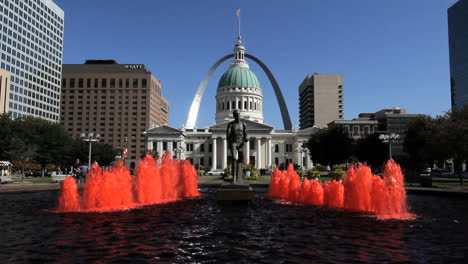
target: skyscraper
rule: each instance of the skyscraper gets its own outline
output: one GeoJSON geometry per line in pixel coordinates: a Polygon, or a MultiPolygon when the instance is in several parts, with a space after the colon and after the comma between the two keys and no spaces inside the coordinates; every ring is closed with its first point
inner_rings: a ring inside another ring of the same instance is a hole
{"type": "Polygon", "coordinates": [[[63,48],[64,12],[51,0],[0,0],[0,37],[1,49],[0,68],[11,73],[9,101],[9,111],[13,118],[29,115],[38,117],[55,122],[59,122],[60,106],[60,90],[62,55],[63,48]]]}
{"type": "Polygon", "coordinates": [[[321,128],[326,127],[328,123],[334,120],[343,119],[344,114],[343,109],[343,79],[342,75],[332,74],[319,74],[315,73],[307,75],[307,76],[299,87],[299,101],[300,129],[316,126],[321,128]]]}
{"type": "Polygon", "coordinates": [[[468,27],[468,0],[460,0],[448,9],[448,24],[449,46],[450,68],[451,101],[452,107],[461,107],[468,104],[468,27]]]}
{"type": "Polygon", "coordinates": [[[10,86],[10,82],[11,74],[8,72],[4,70],[0,69],[0,114],[7,113],[8,113],[9,107],[9,100],[10,86]]]}
{"type": "Polygon", "coordinates": [[[113,60],[89,60],[84,64],[63,64],[61,122],[72,136],[79,137],[81,133],[100,133],[101,141],[109,144],[116,148],[128,149],[128,165],[133,168],[137,159],[146,152],[145,141],[142,133],[151,126],[168,124],[169,103],[162,95],[162,85],[143,64],[119,64],[113,60]]]}

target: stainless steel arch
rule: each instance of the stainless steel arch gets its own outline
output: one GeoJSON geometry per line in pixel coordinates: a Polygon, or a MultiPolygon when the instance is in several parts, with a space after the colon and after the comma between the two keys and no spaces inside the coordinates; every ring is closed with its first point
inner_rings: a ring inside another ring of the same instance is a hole
{"type": "MultiPolygon", "coordinates": [[[[187,121],[185,127],[190,129],[194,128],[198,117],[198,113],[202,97],[207,85],[210,78],[213,73],[221,63],[230,58],[235,56],[234,54],[230,54],[223,57],[216,62],[209,70],[202,81],[199,86],[196,94],[191,105],[187,121]]],[[[267,75],[273,87],[280,109],[283,121],[284,129],[288,130],[292,129],[292,125],[288,110],[283,97],[282,93],[278,84],[276,80],[271,72],[264,63],[257,58],[249,54],[245,54],[245,57],[249,58],[258,64],[267,75]]]]}
{"type": "Polygon", "coordinates": [[[288,109],[283,96],[280,88],[276,80],[271,72],[265,64],[257,58],[249,54],[245,54],[245,57],[252,59],[254,61],[261,67],[268,77],[274,90],[280,109],[282,117],[284,128],[284,129],[288,130],[292,130],[292,125],[288,109]]]}

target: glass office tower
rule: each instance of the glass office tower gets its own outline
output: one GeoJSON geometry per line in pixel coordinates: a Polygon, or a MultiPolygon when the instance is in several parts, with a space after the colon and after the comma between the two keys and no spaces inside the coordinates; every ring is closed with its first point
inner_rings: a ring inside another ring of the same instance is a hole
{"type": "Polygon", "coordinates": [[[64,12],[51,0],[0,0],[0,68],[11,73],[8,110],[13,118],[29,115],[55,122],[59,122],[60,110],[60,95],[62,64],[64,17],[64,12]]]}
{"type": "Polygon", "coordinates": [[[451,99],[452,103],[452,107],[461,107],[468,104],[468,0],[460,0],[448,9],[448,22],[449,44],[450,68],[451,99]]]}

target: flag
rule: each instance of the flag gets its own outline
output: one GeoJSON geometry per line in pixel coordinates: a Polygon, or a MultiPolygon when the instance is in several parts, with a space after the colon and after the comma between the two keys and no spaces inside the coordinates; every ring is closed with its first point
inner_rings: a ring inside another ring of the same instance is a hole
{"type": "Polygon", "coordinates": [[[236,16],[239,17],[240,15],[240,8],[238,8],[236,12],[236,16]]]}

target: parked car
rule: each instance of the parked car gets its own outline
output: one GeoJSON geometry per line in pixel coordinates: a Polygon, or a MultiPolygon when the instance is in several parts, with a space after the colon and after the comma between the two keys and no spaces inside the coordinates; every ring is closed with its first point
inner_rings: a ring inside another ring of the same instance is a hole
{"type": "Polygon", "coordinates": [[[211,170],[213,171],[208,171],[206,174],[210,176],[219,176],[224,175],[224,171],[222,170],[211,170]]]}

